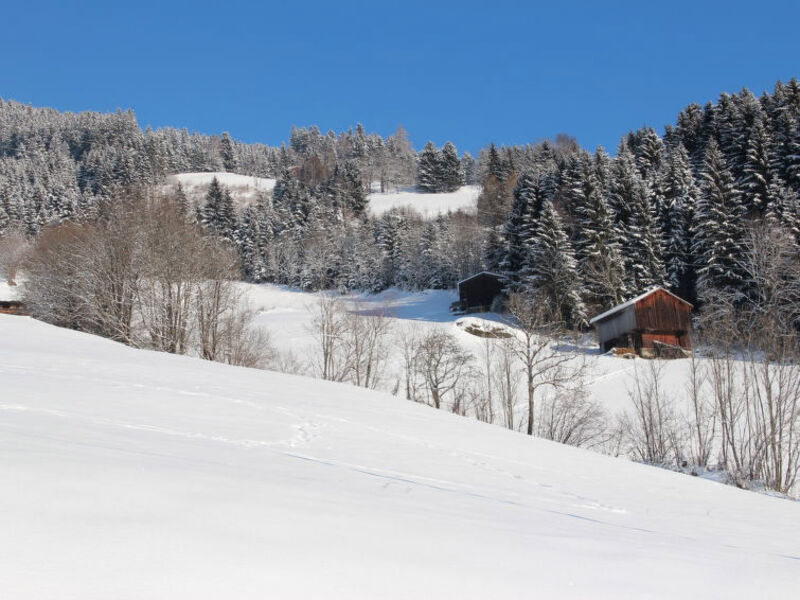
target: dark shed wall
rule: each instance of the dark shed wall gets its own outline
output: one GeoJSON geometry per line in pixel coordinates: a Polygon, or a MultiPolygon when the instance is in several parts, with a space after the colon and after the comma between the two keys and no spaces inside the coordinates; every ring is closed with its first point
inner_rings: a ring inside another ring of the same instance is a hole
{"type": "Polygon", "coordinates": [[[0,301],[0,314],[24,315],[28,314],[23,303],[18,301],[0,301]]]}
{"type": "Polygon", "coordinates": [[[502,293],[503,289],[503,282],[498,276],[487,273],[482,273],[463,281],[459,283],[458,287],[459,291],[459,298],[464,308],[477,308],[479,307],[488,309],[491,305],[495,297],[502,293]]]}
{"type": "Polygon", "coordinates": [[[595,327],[598,333],[598,338],[601,346],[608,350],[607,344],[632,331],[636,328],[636,317],[635,308],[631,306],[602,321],[595,323],[595,327]]]}

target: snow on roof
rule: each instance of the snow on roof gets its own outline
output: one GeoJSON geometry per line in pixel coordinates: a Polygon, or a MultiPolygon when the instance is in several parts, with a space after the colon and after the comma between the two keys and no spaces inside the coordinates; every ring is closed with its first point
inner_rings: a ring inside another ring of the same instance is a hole
{"type": "Polygon", "coordinates": [[[692,306],[690,303],[662,287],[660,286],[656,286],[643,293],[596,316],[589,321],[590,324],[600,321],[635,304],[642,299],[660,290],[666,293],[684,303],[692,306]]]}
{"type": "Polygon", "coordinates": [[[461,280],[457,282],[457,286],[464,282],[468,281],[482,275],[490,275],[496,277],[500,279],[506,278],[500,274],[488,271],[482,271],[472,275],[461,280]]]}
{"type": "Polygon", "coordinates": [[[20,292],[18,286],[10,286],[2,276],[0,276],[0,301],[16,301],[20,300],[20,292]]]}

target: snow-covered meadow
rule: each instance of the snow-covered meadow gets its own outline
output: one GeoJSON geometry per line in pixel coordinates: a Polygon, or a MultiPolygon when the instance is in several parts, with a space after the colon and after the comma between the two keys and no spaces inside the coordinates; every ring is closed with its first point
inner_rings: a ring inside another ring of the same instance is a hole
{"type": "Polygon", "coordinates": [[[132,349],[97,337],[60,329],[23,317],[0,316],[0,475],[4,484],[0,500],[0,588],[6,598],[116,599],[137,598],[516,598],[531,595],[553,598],[787,597],[800,583],[800,504],[532,438],[354,386],[222,365],[185,357],[132,349]]]}
{"type": "MultiPolygon", "coordinates": [[[[448,308],[457,297],[455,291],[433,290],[410,292],[393,288],[377,294],[351,294],[341,297],[350,310],[362,315],[379,314],[389,316],[395,334],[409,328],[419,334],[435,328],[452,333],[464,348],[478,357],[484,351],[484,338],[469,333],[464,325],[469,322],[491,326],[504,323],[502,317],[492,313],[467,316],[454,315],[448,308]]],[[[241,284],[246,290],[250,305],[256,312],[255,325],[262,327],[270,333],[273,342],[279,351],[288,352],[300,359],[307,359],[317,350],[311,329],[311,320],[319,294],[304,292],[282,286],[241,284]]],[[[581,340],[580,351],[575,353],[575,361],[587,360],[588,366],[588,388],[591,396],[610,412],[615,413],[629,408],[628,390],[632,387],[637,368],[642,368],[642,361],[630,361],[601,354],[591,334],[581,340]]],[[[689,366],[687,361],[663,361],[664,376],[666,391],[682,395],[689,366]]],[[[397,387],[403,367],[399,349],[394,349],[382,387],[388,390],[397,387]]]]}
{"type": "MultiPolygon", "coordinates": [[[[395,208],[407,208],[416,211],[424,218],[429,219],[450,212],[460,211],[474,213],[477,207],[477,200],[480,193],[480,186],[464,186],[453,192],[431,193],[420,193],[413,187],[400,189],[382,193],[377,185],[373,184],[371,192],[368,196],[368,212],[374,216],[379,216],[395,208]]],[[[195,203],[203,202],[214,177],[231,192],[231,196],[240,208],[258,200],[259,194],[270,194],[275,186],[276,180],[272,178],[262,178],[224,172],[199,172],[197,173],[181,173],[168,176],[164,187],[168,190],[175,190],[179,182],[189,199],[195,203]]]]}
{"type": "Polygon", "coordinates": [[[473,214],[477,208],[477,200],[480,193],[480,186],[468,185],[453,192],[425,193],[418,192],[415,188],[402,188],[398,190],[382,193],[373,186],[373,190],[368,197],[369,203],[368,210],[374,216],[379,216],[395,208],[410,208],[421,214],[425,218],[429,219],[448,212],[462,211],[473,214]]]}

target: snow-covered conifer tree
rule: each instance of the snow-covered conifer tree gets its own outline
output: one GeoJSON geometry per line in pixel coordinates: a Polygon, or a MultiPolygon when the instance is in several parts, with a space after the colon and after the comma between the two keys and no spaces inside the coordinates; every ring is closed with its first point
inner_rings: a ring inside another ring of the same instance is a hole
{"type": "Polygon", "coordinates": [[[741,180],[738,186],[742,193],[742,206],[746,213],[756,215],[763,215],[768,208],[771,200],[770,195],[771,186],[778,175],[774,172],[770,146],[770,139],[761,117],[758,117],[750,129],[749,137],[746,143],[746,151],[741,180]]]}
{"type": "Polygon", "coordinates": [[[435,193],[441,191],[442,173],[441,169],[442,165],[442,158],[441,154],[436,148],[433,143],[429,141],[420,153],[418,158],[417,171],[417,186],[422,191],[430,193],[435,193]]]}
{"type": "Polygon", "coordinates": [[[534,289],[549,300],[553,317],[562,321],[569,327],[581,326],[586,321],[586,312],[580,293],[582,287],[573,250],[565,231],[562,221],[551,201],[546,201],[541,210],[534,234],[527,244],[526,260],[523,270],[522,287],[534,289]]]}
{"type": "Polygon", "coordinates": [[[578,270],[584,283],[584,296],[589,303],[602,311],[622,301],[627,295],[625,287],[625,266],[621,251],[621,242],[619,233],[615,226],[613,213],[594,174],[590,172],[587,196],[576,208],[576,228],[575,251],[578,264],[578,270]]]}
{"type": "Polygon", "coordinates": [[[664,244],[664,262],[668,287],[682,297],[690,300],[694,298],[694,277],[693,266],[694,262],[691,251],[691,230],[693,213],[699,194],[692,175],[688,153],[681,143],[669,152],[667,170],[664,177],[664,201],[660,221],[664,244]]]}
{"type": "Polygon", "coordinates": [[[236,156],[232,141],[228,133],[224,132],[221,137],[220,144],[220,155],[222,162],[223,169],[227,172],[235,172],[237,169],[237,163],[236,156]]]}
{"type": "Polygon", "coordinates": [[[464,185],[464,175],[460,161],[455,146],[449,141],[444,144],[441,153],[440,176],[441,178],[439,186],[439,191],[452,192],[464,185]]]}
{"type": "Polygon", "coordinates": [[[236,242],[237,222],[236,212],[233,201],[229,191],[223,188],[215,176],[212,180],[207,193],[205,205],[201,208],[201,224],[220,237],[231,242],[236,242]]]}
{"type": "Polygon", "coordinates": [[[697,207],[694,226],[693,247],[697,262],[698,290],[701,296],[715,290],[724,291],[741,300],[747,285],[741,266],[745,231],[744,224],[744,213],[741,203],[741,198],[721,151],[715,141],[711,140],[707,148],[701,187],[701,195],[697,207]]]}

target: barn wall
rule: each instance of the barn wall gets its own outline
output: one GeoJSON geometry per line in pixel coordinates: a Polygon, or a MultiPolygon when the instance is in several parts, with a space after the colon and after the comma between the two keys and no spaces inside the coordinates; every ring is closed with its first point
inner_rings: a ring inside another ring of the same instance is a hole
{"type": "Polygon", "coordinates": [[[690,317],[691,307],[666,292],[660,290],[638,301],[635,306],[636,316],[636,328],[652,332],[670,332],[676,334],[690,331],[690,317]]]}
{"type": "Polygon", "coordinates": [[[495,276],[488,275],[480,275],[461,282],[458,286],[459,292],[459,298],[464,308],[478,308],[480,307],[488,309],[496,296],[502,293],[503,285],[495,276]]]}
{"type": "Polygon", "coordinates": [[[642,333],[641,336],[642,348],[651,348],[655,346],[655,342],[658,342],[669,345],[689,349],[688,335],[683,334],[683,335],[668,333],[642,333]]]}
{"type": "Polygon", "coordinates": [[[636,312],[634,307],[631,306],[615,314],[610,318],[606,320],[595,324],[598,334],[598,338],[601,346],[607,341],[617,338],[628,333],[636,328],[636,312]]]}

